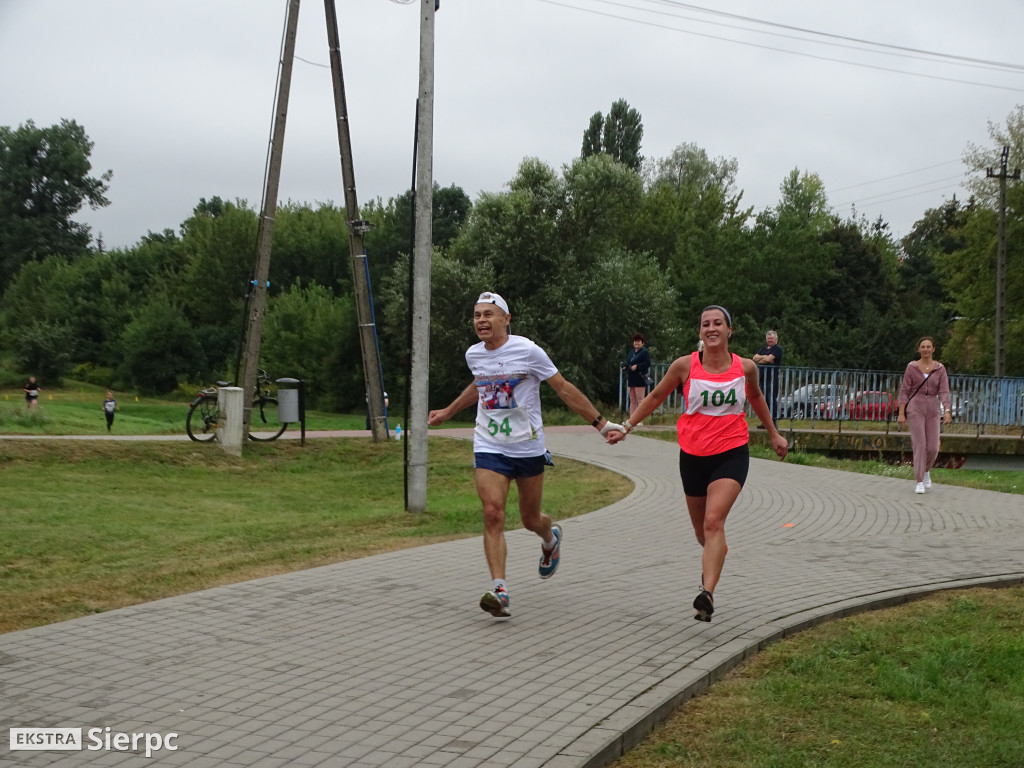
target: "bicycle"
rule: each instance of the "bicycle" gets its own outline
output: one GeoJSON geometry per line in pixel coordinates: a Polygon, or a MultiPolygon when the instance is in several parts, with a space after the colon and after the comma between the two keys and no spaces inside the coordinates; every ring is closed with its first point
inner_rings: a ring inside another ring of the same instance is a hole
{"type": "MultiPolygon", "coordinates": [[[[277,439],[287,429],[287,423],[277,421],[278,414],[277,410],[278,402],[269,389],[261,389],[261,385],[270,385],[273,381],[265,370],[260,369],[251,411],[249,439],[256,441],[271,441],[277,439]],[[252,428],[265,425],[266,429],[255,433],[252,428]]],[[[207,442],[215,439],[218,419],[218,387],[233,386],[230,382],[217,381],[217,385],[203,389],[190,405],[186,421],[186,431],[192,441],[207,442]]]]}

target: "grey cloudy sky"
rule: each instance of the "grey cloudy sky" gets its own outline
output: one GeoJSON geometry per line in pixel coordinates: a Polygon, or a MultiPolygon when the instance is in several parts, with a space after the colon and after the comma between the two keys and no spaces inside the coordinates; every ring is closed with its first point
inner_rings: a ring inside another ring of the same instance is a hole
{"type": "MultiPolygon", "coordinates": [[[[898,235],[904,235],[925,210],[962,191],[967,143],[988,145],[988,121],[1001,125],[1024,96],[1024,59],[1016,39],[1024,24],[1024,4],[1018,0],[861,0],[854,2],[723,0],[692,5],[672,0],[444,0],[436,17],[434,177],[442,186],[459,185],[471,196],[504,190],[524,157],[537,157],[558,170],[578,155],[589,117],[622,97],[643,116],[645,158],[664,158],[682,143],[695,143],[713,157],[736,158],[745,203],[760,210],[777,203],[779,185],[792,168],[821,175],[831,203],[844,215],[853,203],[871,219],[882,216],[898,235]],[[1018,65],[1008,69],[936,58],[909,49],[1018,65]],[[883,49],[843,37],[901,47],[883,49]]],[[[286,0],[0,0],[0,125],[51,125],[66,117],[80,122],[94,142],[94,172],[113,169],[108,208],[79,214],[110,247],[130,246],[150,230],[177,229],[201,198],[243,199],[260,206],[286,0]]],[[[359,201],[397,196],[410,187],[419,58],[419,1],[336,0],[359,201]]],[[[306,203],[343,202],[323,3],[306,1],[301,8],[279,198],[306,203]]]]}

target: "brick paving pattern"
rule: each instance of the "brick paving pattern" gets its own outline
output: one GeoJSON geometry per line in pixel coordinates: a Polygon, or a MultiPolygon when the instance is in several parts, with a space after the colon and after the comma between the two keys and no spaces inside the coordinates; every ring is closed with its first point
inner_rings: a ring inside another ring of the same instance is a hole
{"type": "MultiPolygon", "coordinates": [[[[637,484],[631,496],[605,509],[562,522],[565,534],[560,570],[547,582],[537,577],[538,539],[524,530],[508,534],[512,619],[498,620],[479,610],[476,602],[489,585],[480,537],[422,547],[218,588],[0,636],[0,766],[162,766],[275,768],[279,766],[574,768],[605,765],[638,741],[672,710],[765,644],[821,621],[947,588],[1018,583],[1024,580],[1024,502],[1019,496],[936,485],[927,495],[914,495],[912,482],[752,459],[750,476],[726,526],[730,549],[711,624],[694,621],[691,606],[700,578],[699,552],[684,508],[674,444],[636,436],[617,446],[606,446],[590,427],[549,430],[552,453],[621,471],[637,484]],[[176,751],[161,750],[148,759],[130,751],[9,751],[8,727],[74,727],[179,735],[176,751]]],[[[546,481],[558,483],[557,466],[546,481]]]]}

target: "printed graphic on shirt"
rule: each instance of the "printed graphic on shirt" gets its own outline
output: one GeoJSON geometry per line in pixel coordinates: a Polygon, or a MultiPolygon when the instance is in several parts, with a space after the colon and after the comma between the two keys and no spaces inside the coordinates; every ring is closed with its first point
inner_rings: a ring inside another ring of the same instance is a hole
{"type": "Polygon", "coordinates": [[[528,409],[517,404],[515,397],[515,386],[527,377],[527,372],[504,373],[476,378],[476,384],[479,395],[479,405],[475,429],[483,436],[500,443],[513,443],[533,439],[535,435],[531,426],[528,409]]]}
{"type": "Polygon", "coordinates": [[[723,416],[743,413],[745,398],[745,380],[742,376],[729,381],[714,381],[703,379],[690,379],[686,414],[701,414],[711,416],[723,416]]]}

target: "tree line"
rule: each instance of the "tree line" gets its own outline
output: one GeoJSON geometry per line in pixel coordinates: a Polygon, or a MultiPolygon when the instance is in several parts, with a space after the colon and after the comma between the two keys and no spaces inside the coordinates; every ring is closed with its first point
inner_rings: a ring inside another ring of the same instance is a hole
{"type": "MultiPolygon", "coordinates": [[[[746,355],[757,350],[768,327],[779,331],[787,364],[900,371],[913,356],[919,336],[934,336],[945,364],[958,373],[992,373],[994,365],[994,304],[997,213],[993,182],[979,175],[966,203],[953,197],[924,212],[909,235],[898,241],[881,218],[833,214],[819,175],[794,168],[780,183],[777,205],[758,214],[743,204],[735,158],[711,157],[698,145],[683,142],[666,158],[641,157],[641,116],[622,99],[589,120],[579,156],[556,168],[526,157],[504,191],[483,193],[473,202],[458,185],[434,188],[430,373],[431,401],[444,402],[469,381],[462,354],[474,337],[470,320],[474,299],[482,290],[497,290],[510,302],[513,332],[529,336],[547,349],[563,372],[597,400],[615,402],[618,368],[635,330],[645,333],[654,359],[667,361],[695,347],[700,308],[711,303],[727,306],[735,319],[734,349],[746,355]]],[[[241,200],[202,199],[179,228],[144,234],[132,247],[107,250],[71,217],[85,205],[104,206],[110,171],[92,176],[90,140],[82,127],[67,119],[52,127],[0,128],[0,371],[9,384],[31,371],[49,380],[71,377],[117,388],[164,394],[233,375],[243,327],[246,288],[253,264],[258,213],[241,200]]],[[[305,378],[313,408],[360,410],[364,395],[344,210],[329,204],[289,204],[278,209],[271,262],[270,293],[261,348],[262,363],[273,375],[305,378]]],[[[397,396],[405,384],[413,196],[408,192],[368,203],[359,214],[373,226],[365,238],[386,388],[397,396]]],[[[1024,344],[1024,191],[1018,183],[1008,187],[1006,349],[1024,344]]],[[[996,165],[1001,146],[1011,146],[1011,166],[1024,157],[1024,108],[1018,106],[1004,126],[989,124],[992,147],[970,147],[964,161],[979,168],[996,165]]],[[[1007,375],[1024,375],[1024,362],[1010,356],[1007,375]]]]}

